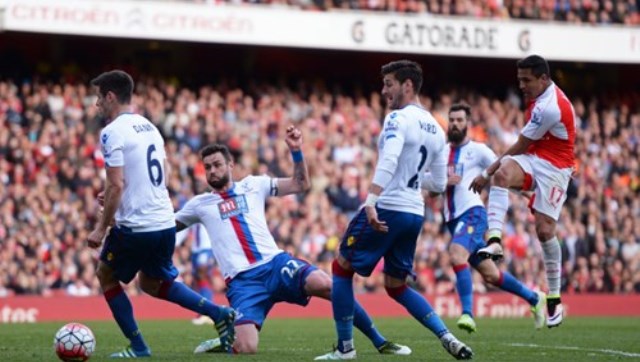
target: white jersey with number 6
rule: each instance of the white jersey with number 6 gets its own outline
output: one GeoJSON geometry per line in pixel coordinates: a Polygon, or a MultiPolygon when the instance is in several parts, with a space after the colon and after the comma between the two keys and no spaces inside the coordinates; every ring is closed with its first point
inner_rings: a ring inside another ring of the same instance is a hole
{"type": "Polygon", "coordinates": [[[157,128],[143,116],[131,113],[125,113],[118,116],[101,131],[100,139],[101,149],[105,159],[106,167],[123,167],[124,183],[124,188],[121,202],[115,216],[116,225],[128,227],[137,232],[141,232],[161,230],[175,226],[173,214],[173,207],[165,183],[166,176],[164,166],[166,156],[162,137],[157,128]]]}
{"type": "Polygon", "coordinates": [[[446,138],[444,132],[432,115],[425,109],[415,104],[411,104],[387,114],[384,122],[383,130],[378,142],[378,151],[379,157],[376,172],[381,168],[386,169],[393,174],[378,200],[377,205],[384,209],[424,215],[424,201],[422,195],[421,186],[426,169],[441,168],[440,173],[446,174],[446,158],[445,154],[446,138]],[[390,169],[394,166],[388,161],[393,162],[394,158],[396,163],[395,171],[390,169]]]}

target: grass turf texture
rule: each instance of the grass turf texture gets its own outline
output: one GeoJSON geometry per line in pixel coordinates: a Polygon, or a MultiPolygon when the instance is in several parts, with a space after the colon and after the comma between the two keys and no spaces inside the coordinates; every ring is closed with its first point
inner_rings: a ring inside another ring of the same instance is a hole
{"type": "MultiPolygon", "coordinates": [[[[560,328],[533,331],[531,319],[477,319],[478,333],[472,334],[457,330],[454,320],[445,320],[447,324],[458,337],[473,348],[476,361],[612,361],[617,360],[640,361],[640,318],[588,318],[568,317],[560,328]]],[[[272,319],[267,321],[260,335],[261,340],[258,354],[253,356],[193,355],[192,351],[199,342],[217,335],[212,326],[194,326],[188,321],[140,321],[141,330],[152,350],[152,359],[162,361],[188,361],[225,360],[231,358],[235,361],[311,361],[316,356],[330,351],[335,338],[333,321],[328,319],[272,319]]],[[[386,319],[377,317],[376,322],[379,329],[388,339],[412,347],[413,354],[407,357],[379,355],[367,339],[357,332],[355,341],[359,360],[368,361],[398,360],[409,361],[453,361],[433,335],[411,318],[386,319]]],[[[53,348],[53,338],[56,331],[64,322],[29,324],[0,324],[0,361],[57,361],[53,348]]],[[[97,349],[90,361],[107,361],[107,355],[124,347],[128,343],[121,334],[115,322],[94,322],[75,321],[84,323],[92,329],[97,339],[97,349]]]]}

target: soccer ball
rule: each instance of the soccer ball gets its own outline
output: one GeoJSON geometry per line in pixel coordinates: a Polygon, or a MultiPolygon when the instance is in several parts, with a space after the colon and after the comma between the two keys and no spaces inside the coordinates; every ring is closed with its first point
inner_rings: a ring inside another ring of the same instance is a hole
{"type": "Polygon", "coordinates": [[[85,325],[78,323],[68,323],[58,330],[54,338],[54,348],[57,355],[62,361],[87,361],[95,349],[96,342],[92,331],[85,325]]]}

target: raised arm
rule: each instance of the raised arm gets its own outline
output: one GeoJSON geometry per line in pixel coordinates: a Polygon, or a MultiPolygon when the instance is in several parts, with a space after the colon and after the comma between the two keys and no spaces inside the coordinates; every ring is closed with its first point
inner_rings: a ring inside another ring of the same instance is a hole
{"type": "Polygon", "coordinates": [[[306,162],[305,161],[301,150],[302,142],[302,136],[301,131],[292,125],[287,128],[285,141],[287,144],[292,155],[294,164],[292,177],[277,179],[277,195],[282,196],[290,194],[303,192],[309,190],[311,186],[311,184],[306,162]]]}

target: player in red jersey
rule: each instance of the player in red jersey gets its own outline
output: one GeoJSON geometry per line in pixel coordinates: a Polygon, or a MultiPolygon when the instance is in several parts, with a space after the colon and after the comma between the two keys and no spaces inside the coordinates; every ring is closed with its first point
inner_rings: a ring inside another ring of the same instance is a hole
{"type": "Polygon", "coordinates": [[[527,122],[518,139],[503,155],[472,182],[470,188],[479,193],[491,179],[488,207],[488,227],[487,236],[488,246],[478,251],[479,257],[498,259],[503,257],[501,242],[504,218],[509,205],[508,188],[534,191],[530,205],[535,217],[535,223],[537,235],[542,245],[549,291],[547,299],[547,326],[551,328],[561,324],[563,316],[563,308],[560,297],[561,269],[561,248],[556,236],[556,224],[559,217],[574,166],[574,146],[576,130],[576,117],[572,104],[559,87],[551,80],[549,66],[545,59],[537,55],[531,55],[517,62],[517,77],[519,86],[527,102],[525,117],[527,122]]]}

